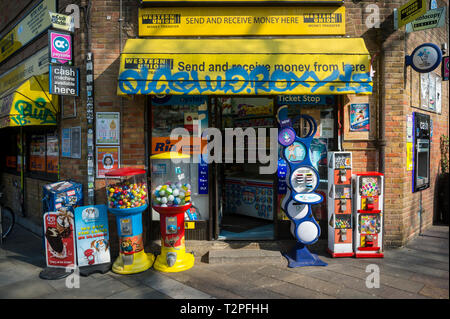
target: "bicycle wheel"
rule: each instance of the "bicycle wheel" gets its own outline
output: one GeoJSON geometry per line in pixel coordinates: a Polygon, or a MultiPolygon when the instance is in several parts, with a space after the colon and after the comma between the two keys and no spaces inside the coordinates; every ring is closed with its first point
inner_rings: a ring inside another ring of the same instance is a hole
{"type": "Polygon", "coordinates": [[[9,207],[3,207],[0,207],[1,211],[0,213],[1,215],[2,238],[5,239],[10,233],[14,225],[15,221],[15,216],[13,212],[9,207]]]}

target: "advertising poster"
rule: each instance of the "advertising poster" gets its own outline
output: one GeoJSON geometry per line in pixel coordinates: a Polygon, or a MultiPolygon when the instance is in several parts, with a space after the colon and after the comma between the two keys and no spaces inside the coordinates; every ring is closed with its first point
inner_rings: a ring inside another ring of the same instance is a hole
{"type": "Polygon", "coordinates": [[[71,138],[71,157],[74,158],[81,158],[81,127],[72,127],[70,132],[71,138]]]}
{"type": "Polygon", "coordinates": [[[47,134],[47,173],[53,173],[57,174],[58,172],[58,160],[59,154],[58,139],[56,134],[47,134]]]}
{"type": "Polygon", "coordinates": [[[71,157],[71,129],[69,128],[63,128],[62,131],[61,136],[62,134],[61,141],[61,153],[62,157],[71,157]]]}
{"type": "Polygon", "coordinates": [[[96,144],[102,144],[102,145],[106,144],[119,145],[120,143],[120,112],[96,112],[96,144]]]}
{"type": "Polygon", "coordinates": [[[436,91],[436,107],[435,111],[440,114],[442,110],[442,81],[441,77],[437,76],[436,77],[436,81],[435,85],[436,91]]]}
{"type": "Polygon", "coordinates": [[[429,110],[434,111],[436,111],[436,76],[433,74],[435,73],[429,73],[429,85],[428,90],[429,90],[428,94],[429,102],[428,104],[429,110]]]}
{"type": "Polygon", "coordinates": [[[121,166],[119,165],[120,161],[120,146],[103,146],[96,148],[97,152],[96,169],[97,174],[97,178],[104,178],[106,172],[110,170],[117,169],[121,166]]]}
{"type": "Polygon", "coordinates": [[[357,132],[370,131],[370,112],[369,103],[361,103],[359,104],[350,104],[350,131],[357,132]]]}
{"type": "Polygon", "coordinates": [[[30,160],[29,167],[30,171],[39,172],[45,172],[46,167],[45,162],[45,135],[32,135],[30,143],[30,160]]]}
{"type": "Polygon", "coordinates": [[[428,109],[429,97],[429,73],[421,73],[420,78],[420,89],[421,87],[420,96],[420,108],[427,109],[428,109]]]}
{"type": "Polygon", "coordinates": [[[44,214],[44,218],[45,250],[47,266],[49,267],[64,268],[73,268],[76,264],[75,242],[74,237],[74,224],[73,215],[70,211],[60,208],[61,211],[53,212],[48,212],[44,214]]]}
{"type": "Polygon", "coordinates": [[[109,236],[108,223],[108,218],[106,205],[95,205],[91,206],[87,206],[77,207],[75,210],[75,223],[76,237],[78,267],[95,265],[110,262],[109,236]]]}
{"type": "Polygon", "coordinates": [[[412,171],[413,169],[413,143],[411,142],[407,142],[407,157],[406,162],[407,160],[406,166],[406,170],[408,171],[412,171]]]}

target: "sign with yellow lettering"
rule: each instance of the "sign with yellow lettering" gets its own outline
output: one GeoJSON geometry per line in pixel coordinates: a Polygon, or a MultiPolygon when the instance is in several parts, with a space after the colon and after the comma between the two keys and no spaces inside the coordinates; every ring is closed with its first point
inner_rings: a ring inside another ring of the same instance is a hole
{"type": "Polygon", "coordinates": [[[225,35],[229,36],[250,35],[345,35],[345,7],[324,7],[163,7],[139,8],[139,36],[220,36],[225,35]]]}
{"type": "Polygon", "coordinates": [[[362,38],[337,38],[335,39],[174,39],[128,39],[121,57],[118,86],[118,95],[147,94],[282,94],[372,94],[372,80],[370,76],[370,57],[362,38]]]}
{"type": "Polygon", "coordinates": [[[23,82],[27,79],[34,75],[40,75],[48,72],[49,58],[49,51],[47,46],[34,54],[19,64],[10,69],[6,72],[0,75],[0,95],[2,95],[9,90],[23,82]]]}
{"type": "Polygon", "coordinates": [[[49,11],[56,12],[56,0],[42,0],[34,7],[27,14],[13,29],[0,38],[0,63],[5,60],[22,47],[30,42],[45,31],[51,26],[49,11]]]}

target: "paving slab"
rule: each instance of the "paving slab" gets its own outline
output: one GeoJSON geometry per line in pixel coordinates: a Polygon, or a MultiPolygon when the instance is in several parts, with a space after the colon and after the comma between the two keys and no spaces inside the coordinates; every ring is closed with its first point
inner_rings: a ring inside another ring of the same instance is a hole
{"type": "Polygon", "coordinates": [[[159,292],[156,290],[146,286],[137,287],[129,288],[114,294],[106,298],[109,299],[173,299],[168,296],[159,292]]]}

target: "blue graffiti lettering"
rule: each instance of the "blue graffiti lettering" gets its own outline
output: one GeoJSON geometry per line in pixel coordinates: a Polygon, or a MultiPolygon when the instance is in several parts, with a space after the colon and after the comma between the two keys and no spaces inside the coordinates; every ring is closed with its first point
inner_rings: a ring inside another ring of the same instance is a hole
{"type": "Polygon", "coordinates": [[[172,93],[191,94],[216,93],[225,94],[229,93],[236,94],[242,93],[252,94],[285,93],[295,92],[300,85],[307,91],[303,93],[314,93],[323,88],[342,93],[372,93],[371,79],[369,73],[356,73],[348,63],[344,68],[343,75],[339,70],[335,70],[329,75],[322,79],[313,71],[305,71],[300,77],[292,72],[287,72],[277,69],[271,72],[264,66],[258,66],[249,71],[238,65],[225,71],[224,77],[217,75],[215,79],[206,74],[203,79],[199,79],[198,71],[194,70],[189,72],[185,71],[174,72],[169,68],[159,68],[149,77],[149,69],[143,66],[139,71],[133,70],[124,70],[119,77],[119,90],[126,94],[168,94],[172,93]]]}

